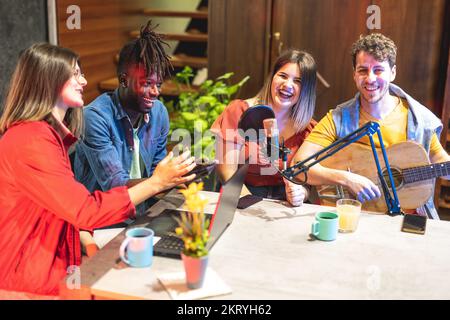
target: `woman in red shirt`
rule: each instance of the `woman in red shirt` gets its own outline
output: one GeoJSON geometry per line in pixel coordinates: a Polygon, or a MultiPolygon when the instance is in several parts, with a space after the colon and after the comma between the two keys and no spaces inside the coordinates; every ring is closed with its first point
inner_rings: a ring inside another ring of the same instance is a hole
{"type": "Polygon", "coordinates": [[[89,230],[121,222],[135,216],[135,205],[164,190],[192,179],[195,175],[181,177],[194,168],[195,164],[188,151],[175,159],[171,153],[159,163],[151,177],[132,187],[116,187],[107,192],[90,192],[74,179],[68,155],[68,149],[76,141],[82,126],[83,88],[87,83],[80,69],[77,54],[67,49],[44,43],[33,45],[22,53],[12,78],[3,113],[0,120],[0,176],[0,288],[4,289],[51,295],[58,295],[58,285],[67,273],[81,262],[79,229],[89,230]]]}
{"type": "Polygon", "coordinates": [[[285,142],[285,147],[290,149],[291,153],[288,157],[288,164],[306,137],[310,133],[316,122],[312,118],[315,109],[316,87],[316,65],[312,56],[306,52],[291,49],[281,54],[275,62],[271,72],[259,93],[253,98],[245,100],[236,100],[232,101],[214,123],[211,130],[217,134],[221,152],[218,152],[219,163],[216,170],[223,181],[227,181],[238,168],[237,159],[249,159],[250,165],[245,181],[245,187],[242,194],[252,194],[268,198],[288,200],[293,206],[299,206],[307,196],[306,189],[283,178],[269,163],[261,150],[261,146],[255,146],[256,142],[245,142],[241,136],[237,133],[238,123],[241,116],[248,108],[258,104],[262,104],[270,106],[274,112],[280,139],[283,138],[285,142]]]}

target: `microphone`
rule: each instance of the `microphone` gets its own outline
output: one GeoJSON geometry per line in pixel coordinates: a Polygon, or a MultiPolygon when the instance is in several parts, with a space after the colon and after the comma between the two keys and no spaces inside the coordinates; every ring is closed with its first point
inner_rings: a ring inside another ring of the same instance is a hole
{"type": "MultiPolygon", "coordinates": [[[[279,134],[277,126],[277,123],[275,118],[269,118],[271,119],[267,119],[263,120],[263,124],[266,134],[267,143],[266,144],[266,149],[267,155],[272,161],[272,157],[278,157],[279,149],[279,134]]],[[[277,159],[273,159],[274,162],[277,159]]]]}

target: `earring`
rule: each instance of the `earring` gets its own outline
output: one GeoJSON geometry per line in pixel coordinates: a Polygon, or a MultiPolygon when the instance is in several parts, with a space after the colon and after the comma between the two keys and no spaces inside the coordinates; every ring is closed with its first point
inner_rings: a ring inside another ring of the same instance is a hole
{"type": "Polygon", "coordinates": [[[128,87],[127,86],[127,77],[126,73],[120,73],[119,75],[118,73],[119,84],[124,88],[128,87]]]}

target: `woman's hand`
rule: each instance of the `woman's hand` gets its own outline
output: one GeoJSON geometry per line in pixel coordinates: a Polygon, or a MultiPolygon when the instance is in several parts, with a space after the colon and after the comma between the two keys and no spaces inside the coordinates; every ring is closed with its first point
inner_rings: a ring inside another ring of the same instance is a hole
{"type": "Polygon", "coordinates": [[[307,190],[303,186],[295,184],[284,178],[283,179],[283,180],[285,184],[286,198],[289,203],[294,207],[301,206],[306,198],[307,198],[307,190]]]}
{"type": "Polygon", "coordinates": [[[195,158],[190,156],[190,150],[187,150],[182,154],[174,158],[172,150],[156,167],[151,178],[158,181],[164,190],[168,189],[180,184],[190,181],[195,178],[195,174],[184,176],[192,170],[196,165],[195,158]]]}

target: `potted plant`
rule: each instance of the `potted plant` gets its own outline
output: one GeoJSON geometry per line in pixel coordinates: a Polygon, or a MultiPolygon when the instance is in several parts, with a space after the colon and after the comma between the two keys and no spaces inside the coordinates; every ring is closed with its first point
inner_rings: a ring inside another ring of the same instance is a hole
{"type": "MultiPolygon", "coordinates": [[[[190,147],[192,155],[196,157],[197,162],[210,163],[212,159],[215,159],[215,139],[213,134],[208,130],[216,119],[223,111],[232,99],[238,94],[241,87],[249,80],[248,75],[235,84],[231,84],[232,72],[223,75],[213,80],[208,79],[200,85],[196,87],[191,84],[194,74],[192,68],[186,66],[182,71],[177,73],[174,79],[179,91],[179,95],[175,100],[167,101],[160,97],[166,107],[170,115],[170,125],[168,146],[168,150],[177,150],[179,153],[185,147],[190,147]],[[178,139],[182,138],[185,141],[190,141],[191,146],[183,146],[179,141],[172,141],[171,138],[178,139]],[[171,134],[178,129],[184,129],[184,133],[180,136],[171,134]],[[181,92],[180,84],[184,85],[188,88],[187,92],[181,92]],[[184,138],[189,136],[189,140],[184,138]]],[[[216,191],[217,187],[217,183],[215,173],[203,178],[206,190],[216,191]]]]}
{"type": "Polygon", "coordinates": [[[186,66],[182,71],[176,74],[175,81],[178,87],[180,94],[176,100],[168,101],[163,101],[171,115],[169,136],[171,136],[172,131],[178,129],[186,129],[189,133],[194,144],[191,149],[194,155],[200,155],[204,159],[214,159],[214,148],[210,148],[214,142],[214,138],[210,135],[204,135],[205,131],[210,128],[213,123],[229,103],[238,93],[240,89],[248,80],[249,76],[244,77],[242,80],[235,84],[231,84],[230,80],[234,73],[227,73],[213,80],[205,80],[196,90],[192,90],[191,80],[194,76],[192,68],[186,66]],[[194,135],[197,131],[203,137],[197,141],[194,141],[194,135]],[[180,84],[187,85],[188,92],[182,92],[180,88],[180,84]]]}
{"type": "Polygon", "coordinates": [[[187,189],[180,190],[185,199],[184,209],[187,211],[181,213],[181,218],[176,218],[179,226],[176,229],[176,234],[180,236],[184,243],[184,248],[181,254],[186,274],[186,281],[188,288],[193,289],[200,288],[203,284],[204,279],[208,262],[208,254],[207,243],[209,239],[209,221],[205,220],[204,209],[209,200],[205,198],[199,193],[203,188],[203,182],[198,183],[194,182],[189,185],[187,189]]]}

